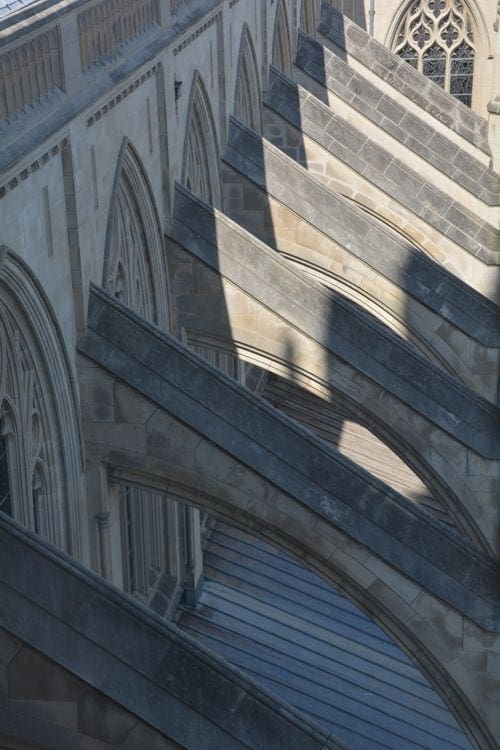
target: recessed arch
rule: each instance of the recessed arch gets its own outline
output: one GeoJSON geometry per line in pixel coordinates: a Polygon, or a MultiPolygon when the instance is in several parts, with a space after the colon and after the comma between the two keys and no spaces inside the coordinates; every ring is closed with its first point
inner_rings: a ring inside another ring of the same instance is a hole
{"type": "Polygon", "coordinates": [[[407,62],[463,103],[474,108],[477,100],[478,74],[483,60],[489,57],[490,51],[489,30],[480,11],[473,3],[462,0],[418,0],[418,2],[406,2],[394,17],[389,29],[386,42],[389,47],[407,62]]]}
{"type": "Polygon", "coordinates": [[[291,76],[293,64],[292,57],[290,31],[289,23],[284,2],[279,0],[275,18],[272,52],[272,65],[278,69],[286,75],[291,76]]]}
{"type": "Polygon", "coordinates": [[[200,73],[196,69],[193,78],[188,109],[182,175],[182,183],[192,192],[206,202],[216,207],[221,207],[221,182],[219,149],[214,119],[208,96],[200,73]]]}
{"type": "Polygon", "coordinates": [[[129,140],[125,136],[119,153],[109,211],[105,247],[102,285],[111,294],[146,319],[154,323],[163,330],[169,330],[168,283],[165,265],[161,226],[150,184],[139,157],[129,140]]]}
{"type": "Polygon", "coordinates": [[[255,52],[249,28],[246,22],[243,27],[239,51],[234,103],[234,115],[239,121],[258,132],[262,132],[262,121],[261,90],[255,52]]]}
{"type": "Polygon", "coordinates": [[[7,470],[11,514],[22,524],[38,532],[52,543],[81,561],[87,557],[87,547],[83,484],[83,453],[78,418],[78,405],[73,375],[67,357],[61,333],[43,291],[24,264],[12,251],[2,245],[0,252],[0,396],[0,433],[4,450],[4,466],[7,470]]]}
{"type": "Polygon", "coordinates": [[[299,24],[301,29],[307,33],[310,37],[315,37],[316,27],[316,5],[315,0],[302,0],[300,10],[299,24]]]}

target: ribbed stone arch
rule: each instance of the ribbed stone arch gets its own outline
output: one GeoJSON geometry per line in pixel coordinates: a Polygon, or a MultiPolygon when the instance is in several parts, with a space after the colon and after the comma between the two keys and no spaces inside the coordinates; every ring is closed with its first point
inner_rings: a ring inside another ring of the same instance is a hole
{"type": "Polygon", "coordinates": [[[0,437],[5,451],[3,469],[8,478],[7,483],[10,496],[8,512],[24,525],[40,534],[53,544],[82,560],[87,557],[82,484],[83,459],[78,419],[78,408],[73,378],[60,332],[44,294],[22,261],[3,245],[0,249],[0,437]]]}
{"type": "Polygon", "coordinates": [[[292,58],[292,52],[289,23],[284,2],[283,0],[279,0],[275,18],[272,52],[272,65],[287,75],[291,75],[293,63],[292,58]]]}
{"type": "Polygon", "coordinates": [[[236,81],[234,107],[234,115],[239,121],[258,132],[262,132],[262,121],[261,90],[255,52],[249,28],[245,22],[242,31],[239,54],[236,81]]]}
{"type": "Polygon", "coordinates": [[[110,204],[105,248],[102,286],[115,297],[146,319],[156,324],[163,330],[169,330],[168,282],[166,271],[161,226],[150,184],[139,157],[129,140],[125,136],[120,150],[110,204]]]}
{"type": "Polygon", "coordinates": [[[219,149],[214,119],[208,96],[200,73],[196,70],[193,77],[187,120],[182,175],[182,184],[206,202],[216,207],[221,207],[221,185],[219,149]]]}

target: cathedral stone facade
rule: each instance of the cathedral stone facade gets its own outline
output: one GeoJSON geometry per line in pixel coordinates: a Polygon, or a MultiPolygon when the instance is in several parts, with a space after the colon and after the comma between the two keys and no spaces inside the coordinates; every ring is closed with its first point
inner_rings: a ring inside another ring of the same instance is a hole
{"type": "Polygon", "coordinates": [[[493,0],[5,0],[0,7],[0,744],[2,750],[210,749],[493,750],[500,744],[500,422],[499,417],[500,111],[500,12],[493,0]]]}

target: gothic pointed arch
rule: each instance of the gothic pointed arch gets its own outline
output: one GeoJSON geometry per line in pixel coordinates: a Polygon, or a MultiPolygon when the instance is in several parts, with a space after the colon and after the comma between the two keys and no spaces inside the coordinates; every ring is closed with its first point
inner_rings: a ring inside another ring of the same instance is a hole
{"type": "Polygon", "coordinates": [[[413,67],[467,106],[471,107],[473,103],[473,94],[478,58],[483,36],[477,21],[477,15],[465,0],[412,0],[396,18],[391,30],[389,43],[393,51],[413,67]]]}
{"type": "Polygon", "coordinates": [[[300,17],[299,22],[300,28],[310,36],[314,37],[316,28],[316,13],[315,0],[302,0],[300,8],[300,17]]]}
{"type": "Polygon", "coordinates": [[[195,70],[192,84],[188,112],[182,175],[182,183],[192,192],[203,200],[215,207],[221,207],[221,186],[219,150],[214,119],[208,96],[201,75],[195,70]]]}
{"type": "Polygon", "coordinates": [[[159,326],[163,330],[169,330],[168,296],[168,283],[166,274],[161,227],[150,185],[137,153],[128,139],[124,138],[118,160],[110,206],[106,239],[102,285],[112,295],[143,317],[159,326]]]}
{"type": "Polygon", "coordinates": [[[44,294],[25,266],[15,254],[3,246],[0,251],[0,475],[0,509],[78,559],[86,559],[86,549],[82,478],[83,467],[77,403],[73,379],[60,333],[44,294]]]}
{"type": "Polygon", "coordinates": [[[255,53],[248,25],[244,24],[241,40],[240,47],[236,81],[234,115],[239,121],[258,132],[262,132],[261,91],[259,77],[255,53]]]}
{"type": "Polygon", "coordinates": [[[285,7],[283,0],[279,0],[276,12],[272,53],[272,65],[287,75],[291,75],[293,67],[289,24],[285,7]]]}

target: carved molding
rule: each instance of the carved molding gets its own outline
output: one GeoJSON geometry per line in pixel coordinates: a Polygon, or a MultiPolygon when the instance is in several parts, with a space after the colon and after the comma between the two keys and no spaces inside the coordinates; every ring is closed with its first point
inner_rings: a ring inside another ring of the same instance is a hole
{"type": "Polygon", "coordinates": [[[76,399],[62,341],[40,292],[22,263],[9,251],[4,249],[4,260],[0,269],[0,403],[1,431],[7,445],[7,460],[11,499],[11,512],[20,522],[81,560],[84,547],[82,536],[84,527],[83,514],[82,459],[78,423],[76,399]]]}
{"type": "Polygon", "coordinates": [[[56,26],[0,56],[0,120],[9,120],[12,115],[37,102],[42,98],[57,88],[64,90],[64,81],[61,50],[60,29],[56,26]]]}
{"type": "Polygon", "coordinates": [[[160,25],[159,0],[105,0],[77,15],[80,55],[80,59],[82,70],[102,61],[116,53],[121,45],[155,25],[160,25]]]}

